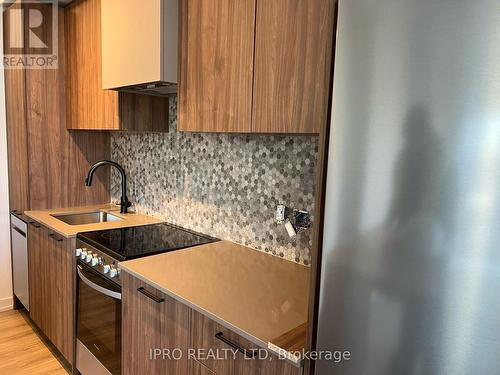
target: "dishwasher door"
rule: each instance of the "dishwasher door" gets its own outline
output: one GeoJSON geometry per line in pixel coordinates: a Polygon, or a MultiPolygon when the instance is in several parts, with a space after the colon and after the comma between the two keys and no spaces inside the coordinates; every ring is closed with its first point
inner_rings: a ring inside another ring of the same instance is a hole
{"type": "Polygon", "coordinates": [[[15,216],[11,214],[11,230],[12,252],[13,274],[13,286],[14,294],[29,312],[29,295],[28,272],[27,232],[27,224],[15,216]]]}

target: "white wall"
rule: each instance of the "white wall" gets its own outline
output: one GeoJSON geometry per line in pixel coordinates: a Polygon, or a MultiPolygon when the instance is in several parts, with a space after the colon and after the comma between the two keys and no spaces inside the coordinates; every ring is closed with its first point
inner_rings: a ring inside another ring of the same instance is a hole
{"type": "MultiPolygon", "coordinates": [[[[0,68],[0,311],[8,310],[12,308],[12,288],[11,267],[10,244],[10,230],[9,213],[8,190],[7,148],[5,111],[5,94],[4,75],[3,68],[0,68]]],[[[3,28],[1,22],[2,17],[0,17],[0,51],[3,51],[3,39],[2,32],[3,28]]]]}

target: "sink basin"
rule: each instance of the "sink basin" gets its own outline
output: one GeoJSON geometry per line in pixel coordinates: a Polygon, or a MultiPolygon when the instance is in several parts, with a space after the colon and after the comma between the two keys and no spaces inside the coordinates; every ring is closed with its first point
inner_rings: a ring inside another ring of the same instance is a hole
{"type": "Polygon", "coordinates": [[[80,213],[68,214],[56,214],[50,215],[67,224],[72,225],[92,224],[97,223],[118,221],[122,221],[123,219],[114,215],[101,211],[97,211],[93,212],[80,213]]]}

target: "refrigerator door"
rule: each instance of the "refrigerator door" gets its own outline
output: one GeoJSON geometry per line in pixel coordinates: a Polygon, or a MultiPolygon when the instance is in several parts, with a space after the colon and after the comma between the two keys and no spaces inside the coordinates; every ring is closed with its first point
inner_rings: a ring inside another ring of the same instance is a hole
{"type": "Polygon", "coordinates": [[[332,126],[329,154],[317,345],[319,351],[349,351],[349,358],[339,359],[339,354],[317,362],[316,374],[424,375],[441,374],[500,374],[500,0],[340,0],[337,40],[332,126]]]}

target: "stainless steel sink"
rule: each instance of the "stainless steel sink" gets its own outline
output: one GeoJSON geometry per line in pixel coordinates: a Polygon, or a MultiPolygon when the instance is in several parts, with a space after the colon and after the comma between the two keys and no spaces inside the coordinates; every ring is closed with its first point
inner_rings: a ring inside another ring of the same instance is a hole
{"type": "Polygon", "coordinates": [[[52,216],[70,225],[75,225],[90,224],[106,222],[120,221],[124,220],[117,216],[101,211],[96,211],[94,212],[79,213],[69,214],[52,214],[52,216]]]}

